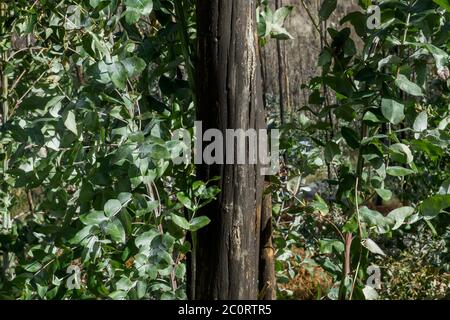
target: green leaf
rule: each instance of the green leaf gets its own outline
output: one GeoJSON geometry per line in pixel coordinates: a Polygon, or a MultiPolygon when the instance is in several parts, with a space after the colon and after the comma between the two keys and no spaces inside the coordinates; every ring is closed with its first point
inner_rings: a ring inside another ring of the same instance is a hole
{"type": "Polygon", "coordinates": [[[127,74],[129,78],[137,76],[142,73],[145,69],[146,68],[146,64],[144,60],[138,57],[131,57],[125,59],[121,61],[125,68],[127,72],[127,74]]]}
{"type": "Polygon", "coordinates": [[[430,220],[434,218],[440,214],[444,210],[448,208],[450,208],[450,195],[435,195],[425,200],[420,206],[420,210],[425,219],[430,220]]]}
{"type": "Polygon", "coordinates": [[[447,181],[444,181],[439,189],[439,194],[442,195],[450,195],[450,180],[445,180],[447,181]]]}
{"type": "Polygon", "coordinates": [[[109,200],[105,203],[104,208],[105,215],[110,218],[116,215],[122,209],[122,205],[120,201],[116,199],[112,199],[110,200],[109,200]]]}
{"type": "Polygon", "coordinates": [[[341,130],[342,135],[347,143],[351,148],[355,149],[359,148],[360,144],[360,138],[358,134],[352,129],[348,127],[342,127],[341,130]]]}
{"type": "Polygon", "coordinates": [[[209,224],[211,221],[208,217],[204,216],[200,216],[193,219],[192,220],[190,223],[190,228],[188,229],[192,232],[195,232],[209,224]]]}
{"type": "Polygon", "coordinates": [[[319,16],[322,21],[326,21],[335,10],[337,6],[337,0],[324,0],[319,11],[319,16]]]}
{"type": "Polygon", "coordinates": [[[166,159],[170,159],[171,155],[168,149],[164,146],[158,144],[152,143],[146,143],[141,146],[139,150],[140,152],[139,156],[142,158],[149,156],[153,159],[157,160],[166,159]]]}
{"type": "Polygon", "coordinates": [[[271,38],[273,38],[279,40],[286,40],[293,39],[293,36],[285,29],[286,28],[273,26],[271,34],[271,38]]]}
{"type": "Polygon", "coordinates": [[[393,157],[395,161],[401,162],[409,164],[413,162],[414,158],[410,149],[407,145],[400,143],[399,143],[392,145],[390,148],[391,152],[393,152],[393,157]]]}
{"type": "MultiPolygon", "coordinates": [[[[367,27],[367,15],[362,12],[358,11],[355,11],[348,13],[345,17],[341,19],[339,23],[342,25],[346,23],[346,22],[350,22],[351,24],[354,28],[358,36],[362,38],[366,35],[367,27]]],[[[372,0],[368,0],[369,2],[372,0]]]]}
{"type": "Polygon", "coordinates": [[[404,105],[394,100],[390,99],[382,99],[381,107],[383,115],[390,123],[395,124],[395,125],[400,123],[404,120],[405,116],[404,111],[404,105]]]}
{"type": "Polygon", "coordinates": [[[128,278],[124,276],[122,276],[120,280],[116,282],[116,286],[117,290],[124,291],[128,291],[132,289],[136,284],[136,282],[133,282],[128,278]]]}
{"type": "Polygon", "coordinates": [[[328,49],[329,48],[325,48],[321,53],[319,56],[318,61],[318,65],[319,67],[323,67],[323,66],[327,65],[332,62],[332,55],[328,49]]]}
{"type": "Polygon", "coordinates": [[[185,230],[189,230],[190,229],[190,225],[188,221],[185,218],[175,214],[171,214],[172,221],[178,226],[183,229],[185,230]]]}
{"type": "Polygon", "coordinates": [[[82,242],[83,240],[87,239],[88,236],[92,234],[94,230],[94,226],[90,225],[86,226],[75,234],[75,236],[71,239],[68,241],[72,244],[78,244],[82,242]]]}
{"type": "Polygon", "coordinates": [[[323,215],[327,215],[329,213],[329,209],[328,205],[324,199],[318,195],[317,196],[316,194],[315,199],[311,204],[311,206],[314,211],[323,215]]]}
{"type": "Polygon", "coordinates": [[[136,287],[137,295],[138,299],[142,299],[144,298],[147,291],[147,283],[144,281],[138,281],[136,287]]]}
{"type": "Polygon", "coordinates": [[[179,192],[178,194],[177,192],[177,198],[187,209],[191,210],[195,209],[193,207],[192,201],[182,192],[179,192]]]}
{"type": "Polygon", "coordinates": [[[375,189],[376,193],[385,201],[389,201],[392,197],[393,194],[392,193],[390,190],[382,189],[375,189]]]}
{"type": "Polygon", "coordinates": [[[152,149],[151,158],[158,160],[165,159],[170,159],[171,155],[167,148],[164,146],[158,145],[154,145],[152,149]]]}
{"type": "Polygon", "coordinates": [[[437,47],[432,44],[427,43],[426,45],[425,43],[425,48],[432,54],[435,60],[438,71],[445,67],[447,65],[449,58],[447,52],[437,47]]]}
{"type": "Polygon", "coordinates": [[[341,151],[339,147],[339,145],[332,141],[329,141],[325,147],[325,152],[324,150],[325,156],[325,160],[329,163],[331,163],[336,156],[340,155],[341,151]]]}
{"type": "Polygon", "coordinates": [[[74,115],[73,111],[69,111],[65,114],[64,119],[64,124],[67,129],[76,135],[78,135],[77,127],[76,122],[75,113],[74,115]]]}
{"type": "Polygon", "coordinates": [[[124,300],[126,297],[128,293],[126,291],[122,291],[118,290],[109,294],[109,297],[113,300],[124,300]]]}
{"type": "Polygon", "coordinates": [[[122,90],[126,88],[127,75],[127,71],[122,63],[118,62],[114,62],[114,63],[108,65],[108,71],[112,81],[117,88],[122,90]]]}
{"type": "Polygon", "coordinates": [[[29,272],[33,272],[33,273],[38,271],[42,268],[42,264],[41,263],[37,261],[34,261],[30,263],[22,266],[25,270],[29,272]]]}
{"type": "Polygon", "coordinates": [[[410,81],[405,75],[402,74],[401,73],[395,81],[396,86],[399,88],[403,91],[413,96],[419,97],[423,96],[423,93],[421,88],[416,84],[410,81]]]}
{"type": "Polygon", "coordinates": [[[201,189],[202,190],[206,188],[206,186],[204,182],[202,181],[195,181],[192,185],[192,189],[195,190],[201,189]]]}
{"type": "Polygon", "coordinates": [[[393,176],[397,177],[401,177],[413,174],[415,173],[415,171],[403,167],[395,166],[391,166],[386,169],[387,174],[393,176]]]}
{"type": "Polygon", "coordinates": [[[51,149],[55,151],[59,151],[60,143],[60,137],[57,135],[56,135],[53,137],[45,143],[45,147],[46,146],[50,149],[51,149]]]}
{"type": "Polygon", "coordinates": [[[124,228],[126,235],[131,235],[132,231],[132,222],[133,222],[131,217],[127,210],[123,210],[119,213],[118,217],[121,223],[124,228]]]}
{"type": "Polygon", "coordinates": [[[48,289],[48,286],[43,286],[38,283],[35,285],[37,286],[37,290],[38,294],[41,299],[44,299],[48,289]]]}
{"type": "Polygon", "coordinates": [[[105,233],[111,236],[112,240],[113,240],[120,243],[125,243],[126,241],[126,234],[123,226],[119,219],[116,218],[105,226],[105,233]]]}
{"type": "Polygon", "coordinates": [[[140,235],[135,239],[135,243],[136,247],[140,248],[143,247],[149,247],[153,239],[160,234],[158,230],[154,229],[151,230],[146,232],[145,232],[140,235]]]}
{"type": "Polygon", "coordinates": [[[345,247],[343,243],[340,241],[331,239],[323,239],[319,241],[320,252],[323,254],[340,253],[344,252],[345,247]]]}
{"type": "Polygon", "coordinates": [[[366,223],[371,227],[375,227],[377,232],[377,233],[382,234],[387,233],[390,229],[391,220],[383,216],[380,212],[373,210],[370,209],[365,206],[364,206],[359,209],[360,213],[361,221],[366,223]]]}
{"type": "Polygon", "coordinates": [[[438,145],[426,139],[419,139],[415,140],[412,140],[411,143],[415,148],[419,150],[424,152],[431,160],[436,161],[444,154],[444,150],[438,145]]]}
{"type": "Polygon", "coordinates": [[[371,252],[382,256],[386,256],[386,255],[383,251],[374,241],[369,238],[367,238],[362,242],[363,246],[369,250],[371,252]]]}
{"type": "Polygon", "coordinates": [[[424,111],[420,113],[415,120],[413,127],[414,131],[418,132],[422,132],[428,129],[428,113],[425,111],[424,111]]]}
{"type": "Polygon", "coordinates": [[[373,112],[369,111],[368,112],[364,114],[363,120],[368,122],[379,123],[383,122],[385,120],[380,119],[377,115],[376,116],[373,112]]]}
{"type": "Polygon", "coordinates": [[[186,265],[184,264],[178,264],[175,269],[175,275],[177,279],[183,279],[186,273],[186,265]]]}
{"type": "Polygon", "coordinates": [[[273,16],[273,24],[280,26],[283,26],[284,22],[287,17],[291,12],[293,8],[293,6],[284,6],[276,10],[273,16]]]}
{"type": "Polygon", "coordinates": [[[364,294],[364,298],[367,300],[378,300],[379,296],[379,295],[376,290],[376,289],[370,286],[366,285],[362,290],[363,294],[364,294]]]}
{"type": "Polygon", "coordinates": [[[102,0],[89,0],[89,4],[93,7],[91,8],[96,8],[102,0]]]}
{"type": "Polygon", "coordinates": [[[88,225],[98,225],[103,222],[109,220],[104,214],[102,211],[96,211],[94,210],[89,213],[90,214],[80,216],[80,219],[83,224],[88,225]]]}
{"type": "Polygon", "coordinates": [[[151,0],[126,0],[125,3],[126,6],[125,17],[127,23],[132,24],[138,22],[141,16],[147,16],[152,12],[153,8],[153,1],[151,0]]]}
{"type": "Polygon", "coordinates": [[[383,67],[390,65],[397,65],[401,63],[401,59],[397,56],[393,55],[389,55],[389,56],[385,58],[380,60],[378,63],[378,71],[380,71],[384,68],[383,67]]]}
{"type": "Polygon", "coordinates": [[[370,0],[359,0],[358,3],[363,9],[367,10],[368,8],[372,3],[372,1],[370,0]]]}
{"type": "Polygon", "coordinates": [[[411,207],[407,206],[399,208],[398,208],[389,213],[387,217],[395,221],[395,224],[392,230],[396,230],[401,227],[404,223],[405,220],[414,213],[415,209],[411,207]]]}
{"type": "Polygon", "coordinates": [[[450,5],[448,1],[449,0],[433,0],[434,2],[440,6],[445,9],[449,12],[450,12],[450,5]]]}
{"type": "Polygon", "coordinates": [[[124,205],[129,202],[132,198],[132,194],[128,192],[121,192],[117,197],[117,198],[123,206],[124,205]]]}

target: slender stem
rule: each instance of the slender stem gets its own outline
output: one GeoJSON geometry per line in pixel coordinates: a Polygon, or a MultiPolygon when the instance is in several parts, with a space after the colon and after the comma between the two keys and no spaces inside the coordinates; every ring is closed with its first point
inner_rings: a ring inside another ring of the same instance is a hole
{"type": "Polygon", "coordinates": [[[196,299],[196,285],[195,287],[196,281],[196,270],[197,250],[197,232],[191,232],[192,243],[191,254],[191,266],[190,264],[191,270],[190,269],[191,275],[191,277],[190,281],[191,285],[190,290],[190,299],[196,299]]]}
{"type": "MultiPolygon", "coordinates": [[[[322,39],[322,35],[318,24],[315,20],[311,12],[306,4],[304,0],[301,0],[301,3],[308,15],[316,30],[319,34],[322,39]]],[[[328,47],[328,44],[325,40],[325,43],[328,47]]]]}
{"type": "MultiPolygon", "coordinates": [[[[408,13],[407,18],[406,25],[403,36],[400,48],[400,58],[403,59],[404,47],[405,44],[407,39],[407,36],[409,29],[411,14],[412,13],[408,13]]],[[[400,72],[400,63],[397,69],[397,77],[399,76],[400,72]]]]}

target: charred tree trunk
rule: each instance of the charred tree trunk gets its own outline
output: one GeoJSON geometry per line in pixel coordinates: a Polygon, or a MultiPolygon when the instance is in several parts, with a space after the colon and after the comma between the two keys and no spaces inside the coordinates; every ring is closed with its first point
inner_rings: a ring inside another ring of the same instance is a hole
{"type": "Polygon", "coordinates": [[[259,54],[260,62],[260,68],[262,81],[263,99],[263,104],[264,110],[268,111],[267,110],[267,91],[268,93],[267,86],[267,82],[266,55],[265,50],[260,44],[259,48],[260,56],[259,54]]]}
{"type": "MultiPolygon", "coordinates": [[[[263,108],[256,28],[256,0],[197,0],[198,48],[198,59],[196,67],[197,109],[197,119],[202,122],[203,131],[212,128],[217,128],[223,133],[228,129],[257,129],[264,128],[264,112],[263,108]]],[[[195,257],[195,281],[191,280],[190,299],[258,299],[258,276],[261,208],[263,181],[258,165],[216,165],[199,165],[197,172],[200,179],[207,180],[219,175],[219,186],[221,190],[217,200],[202,211],[212,219],[210,225],[199,231],[195,257]]],[[[248,142],[244,150],[238,150],[248,155],[248,142]]]]}
{"type": "MultiPolygon", "coordinates": [[[[281,40],[277,40],[276,45],[277,56],[278,68],[278,76],[279,98],[279,102],[280,118],[281,124],[286,124],[286,89],[285,82],[287,78],[285,74],[286,72],[284,56],[284,47],[281,40]]],[[[282,5],[281,0],[275,0],[275,9],[279,9],[282,5]]]]}
{"type": "MultiPolygon", "coordinates": [[[[276,300],[276,283],[275,268],[274,251],[272,239],[273,234],[272,223],[272,197],[270,193],[264,195],[261,217],[261,239],[259,283],[260,299],[265,300],[276,300]]],[[[269,187],[268,181],[265,186],[269,187]]]]}

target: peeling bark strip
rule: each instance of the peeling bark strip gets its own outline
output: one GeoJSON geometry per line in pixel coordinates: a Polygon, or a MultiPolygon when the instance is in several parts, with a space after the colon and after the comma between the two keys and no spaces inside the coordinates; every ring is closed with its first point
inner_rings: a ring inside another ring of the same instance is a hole
{"type": "MultiPolygon", "coordinates": [[[[225,133],[226,129],[257,129],[265,128],[256,29],[256,0],[197,0],[198,48],[198,59],[196,67],[197,85],[197,119],[203,122],[203,131],[215,127],[225,133]]],[[[262,197],[263,178],[260,174],[259,165],[199,165],[198,174],[200,179],[207,180],[217,176],[221,177],[219,185],[222,191],[217,201],[205,208],[204,213],[211,218],[211,224],[198,232],[198,245],[196,253],[195,282],[191,278],[190,298],[199,299],[258,299],[258,275],[261,207],[262,197]]]]}

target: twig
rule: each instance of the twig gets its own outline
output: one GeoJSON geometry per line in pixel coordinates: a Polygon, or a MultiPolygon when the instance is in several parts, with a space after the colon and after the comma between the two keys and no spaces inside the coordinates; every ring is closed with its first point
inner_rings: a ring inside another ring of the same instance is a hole
{"type": "Polygon", "coordinates": [[[34,213],[35,209],[33,198],[32,192],[29,188],[27,191],[27,199],[30,212],[32,214],[34,213]]]}
{"type": "Polygon", "coordinates": [[[23,70],[21,74],[19,76],[14,82],[10,89],[11,93],[13,91],[27,71],[26,69],[24,70],[23,70]]]}
{"type": "Polygon", "coordinates": [[[31,91],[34,87],[42,78],[46,73],[48,71],[44,71],[32,84],[27,90],[16,102],[14,106],[11,111],[11,116],[16,111],[19,106],[31,91]]]}

